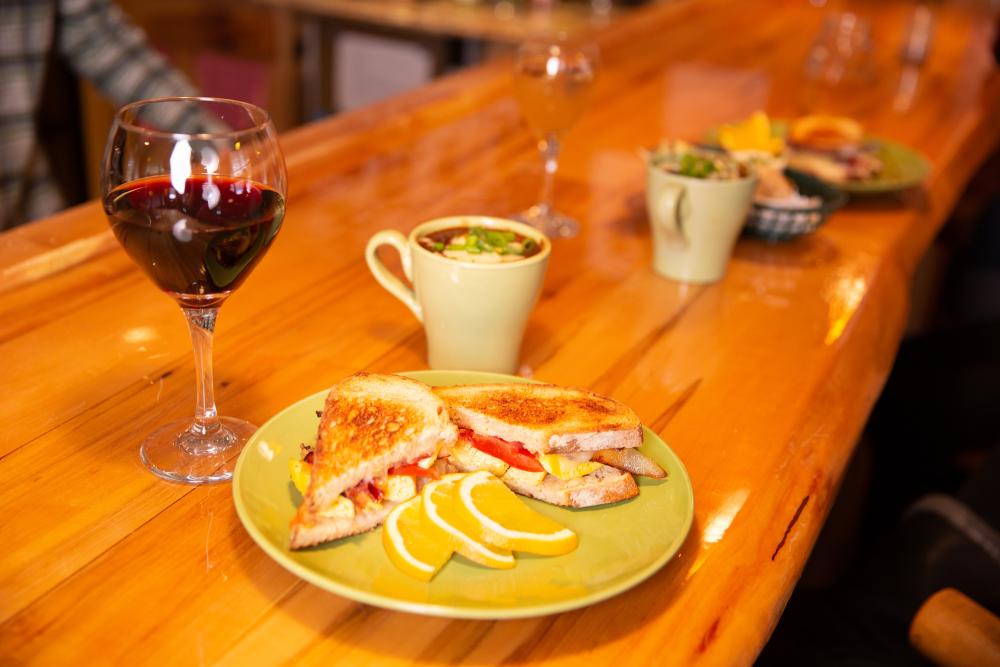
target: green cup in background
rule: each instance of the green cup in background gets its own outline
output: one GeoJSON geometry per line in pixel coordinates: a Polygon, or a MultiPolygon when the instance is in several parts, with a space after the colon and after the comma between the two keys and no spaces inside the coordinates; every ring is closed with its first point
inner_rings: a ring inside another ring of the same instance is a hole
{"type": "Polygon", "coordinates": [[[718,281],[724,276],[733,248],[750,211],[758,179],[755,173],[743,179],[711,180],[688,177],[668,172],[650,162],[647,166],[647,206],[652,232],[654,256],[653,265],[658,274],[677,281],[693,283],[710,283],[718,281]]]}

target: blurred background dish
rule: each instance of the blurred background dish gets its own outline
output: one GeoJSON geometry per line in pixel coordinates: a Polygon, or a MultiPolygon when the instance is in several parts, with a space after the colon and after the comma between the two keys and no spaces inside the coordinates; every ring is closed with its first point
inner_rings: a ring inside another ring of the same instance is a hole
{"type": "Polygon", "coordinates": [[[869,136],[870,140],[878,145],[874,154],[883,166],[881,172],[867,179],[845,181],[831,184],[842,191],[851,194],[875,194],[896,192],[920,185],[930,172],[930,163],[923,155],[905,145],[879,137],[869,136]]]}
{"type": "Polygon", "coordinates": [[[799,172],[808,173],[843,192],[851,194],[874,194],[895,192],[919,185],[930,172],[930,163],[918,152],[900,143],[867,133],[858,121],[843,116],[811,115],[791,120],[770,120],[761,112],[757,112],[746,120],[712,129],[705,136],[705,144],[722,147],[732,155],[745,160],[750,156],[749,163],[757,169],[762,161],[781,168],[788,166],[799,172]],[[760,146],[770,147],[772,158],[760,146]],[[785,148],[778,153],[772,152],[781,146],[785,148]],[[771,138],[761,135],[769,130],[771,138]]]}
{"type": "Polygon", "coordinates": [[[825,223],[832,212],[845,204],[847,199],[846,195],[815,177],[787,167],[783,172],[784,177],[793,184],[795,193],[794,199],[788,197],[781,199],[762,198],[759,191],[755,197],[745,229],[748,234],[774,242],[785,241],[814,232],[820,226],[825,223]]]}

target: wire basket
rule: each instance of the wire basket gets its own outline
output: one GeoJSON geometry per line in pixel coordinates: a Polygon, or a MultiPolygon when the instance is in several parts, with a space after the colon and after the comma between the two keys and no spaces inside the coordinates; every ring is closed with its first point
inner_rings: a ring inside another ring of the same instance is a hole
{"type": "Polygon", "coordinates": [[[804,196],[821,198],[821,203],[817,206],[806,208],[783,208],[754,202],[745,227],[746,233],[773,242],[785,241],[814,232],[819,227],[824,224],[832,212],[846,203],[847,197],[835,188],[806,173],[787,168],[782,172],[795,186],[798,192],[804,196]]]}

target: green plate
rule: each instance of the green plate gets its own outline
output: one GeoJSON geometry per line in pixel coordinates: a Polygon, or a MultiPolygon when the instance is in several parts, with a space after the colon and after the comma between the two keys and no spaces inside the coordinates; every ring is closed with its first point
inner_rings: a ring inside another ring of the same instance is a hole
{"type": "MultiPolygon", "coordinates": [[[[669,473],[664,480],[639,479],[639,497],[608,506],[574,510],[526,500],[534,509],[575,530],[581,541],[576,551],[553,558],[519,553],[517,566],[510,570],[493,570],[472,563],[456,555],[430,583],[419,582],[398,571],[383,551],[380,529],[295,553],[288,549],[288,525],[301,498],[288,477],[288,460],[298,455],[299,443],[314,441],[325,390],[294,403],[265,423],[248,442],[238,460],[233,479],[233,495],[238,516],[253,539],[273,559],[293,573],[319,587],[357,601],[394,610],[454,618],[509,619],[557,613],[589,605],[625,591],[652,575],[673,557],[685,539],[693,520],[693,493],[689,477],[680,460],[658,436],[647,429],[641,450],[656,461],[669,473]]],[[[433,385],[526,380],[496,374],[459,371],[419,371],[402,374],[433,385]]]]}
{"type": "MultiPolygon", "coordinates": [[[[865,142],[877,144],[875,154],[883,164],[883,171],[877,176],[869,179],[857,181],[838,182],[824,181],[840,191],[851,194],[876,194],[896,192],[919,185],[929,174],[931,167],[930,162],[920,153],[902,144],[874,135],[866,135],[865,142]]],[[[784,137],[787,132],[788,122],[784,120],[772,120],[772,135],[784,137]]],[[[719,127],[710,130],[705,136],[705,144],[719,147],[718,133],[719,127]]]]}
{"type": "Polygon", "coordinates": [[[877,136],[869,136],[867,140],[879,144],[875,154],[883,164],[883,169],[877,176],[868,179],[841,183],[829,183],[840,190],[852,194],[871,194],[895,192],[920,185],[930,172],[930,163],[923,155],[904,145],[877,136]]]}

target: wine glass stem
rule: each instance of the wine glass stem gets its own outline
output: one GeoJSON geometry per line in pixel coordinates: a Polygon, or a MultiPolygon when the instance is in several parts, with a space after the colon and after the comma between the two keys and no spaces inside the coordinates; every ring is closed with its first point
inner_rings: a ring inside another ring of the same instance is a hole
{"type": "Polygon", "coordinates": [[[558,162],[560,147],[559,141],[556,135],[551,134],[540,140],[538,146],[543,162],[544,171],[542,189],[537,207],[542,214],[547,214],[551,212],[552,208],[553,188],[555,176],[558,168],[558,162]]]}
{"type": "Polygon", "coordinates": [[[219,307],[203,308],[182,308],[189,327],[193,348],[196,379],[196,403],[195,420],[190,430],[202,435],[207,435],[216,431],[221,427],[217,414],[214,396],[213,371],[212,361],[214,329],[219,307]]]}

